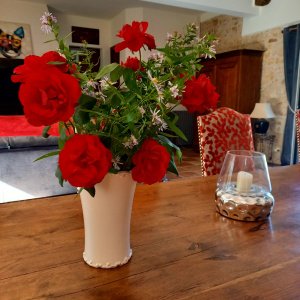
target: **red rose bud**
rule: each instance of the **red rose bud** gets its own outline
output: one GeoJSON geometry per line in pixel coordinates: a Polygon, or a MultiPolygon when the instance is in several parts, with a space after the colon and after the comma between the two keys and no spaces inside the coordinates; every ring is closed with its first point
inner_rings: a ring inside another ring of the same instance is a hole
{"type": "Polygon", "coordinates": [[[125,63],[121,62],[121,65],[127,68],[129,68],[133,70],[134,71],[136,71],[140,69],[140,63],[139,59],[135,57],[131,57],[129,56],[126,61],[125,63]]]}
{"type": "Polygon", "coordinates": [[[91,188],[97,183],[101,182],[110,169],[111,165],[112,155],[110,151],[103,145],[98,136],[85,134],[84,135],[76,134],[66,142],[59,155],[59,167],[62,173],[62,177],[75,187],[91,188]]]}
{"type": "Polygon", "coordinates": [[[151,138],[147,138],[143,143],[140,149],[133,155],[132,161],[135,166],[132,170],[132,177],[135,181],[150,184],[161,181],[165,175],[170,161],[170,155],[164,146],[160,145],[158,142],[151,138]]]}

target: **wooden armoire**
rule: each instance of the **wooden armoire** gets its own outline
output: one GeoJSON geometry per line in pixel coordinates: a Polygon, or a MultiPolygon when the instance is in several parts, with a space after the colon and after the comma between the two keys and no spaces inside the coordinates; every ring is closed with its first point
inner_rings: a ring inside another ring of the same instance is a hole
{"type": "Polygon", "coordinates": [[[228,107],[234,109],[239,112],[247,114],[250,114],[254,108],[255,104],[260,101],[261,78],[262,70],[262,66],[263,50],[255,50],[244,49],[240,50],[235,50],[218,54],[217,54],[215,59],[202,60],[203,67],[200,73],[204,73],[208,75],[213,83],[216,87],[216,91],[220,94],[219,107],[228,107]]]}

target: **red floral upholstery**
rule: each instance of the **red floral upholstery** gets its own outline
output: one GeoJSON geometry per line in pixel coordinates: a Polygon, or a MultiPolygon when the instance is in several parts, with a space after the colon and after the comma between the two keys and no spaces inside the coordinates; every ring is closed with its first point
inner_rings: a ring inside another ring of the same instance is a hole
{"type": "Polygon", "coordinates": [[[254,150],[254,146],[251,125],[250,115],[241,114],[232,109],[228,108],[222,107],[207,115],[197,117],[198,134],[202,175],[205,176],[217,174],[220,172],[227,150],[254,150]]]}
{"type": "Polygon", "coordinates": [[[298,154],[298,160],[300,163],[300,109],[296,110],[296,132],[297,138],[298,154]]]}

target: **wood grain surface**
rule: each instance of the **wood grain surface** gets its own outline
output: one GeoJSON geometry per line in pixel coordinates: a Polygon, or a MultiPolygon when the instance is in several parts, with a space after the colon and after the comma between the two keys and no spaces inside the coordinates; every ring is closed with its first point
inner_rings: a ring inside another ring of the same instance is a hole
{"type": "Polygon", "coordinates": [[[271,218],[263,222],[244,222],[228,219],[215,212],[214,195],[217,177],[213,176],[179,180],[156,184],[151,186],[138,185],[135,195],[131,229],[131,245],[133,249],[133,256],[129,263],[121,267],[107,270],[93,268],[84,263],[82,256],[84,243],[82,214],[79,196],[72,195],[1,204],[0,209],[0,300],[36,299],[158,299],[300,299],[300,165],[288,167],[275,167],[270,169],[275,205],[271,218]]]}

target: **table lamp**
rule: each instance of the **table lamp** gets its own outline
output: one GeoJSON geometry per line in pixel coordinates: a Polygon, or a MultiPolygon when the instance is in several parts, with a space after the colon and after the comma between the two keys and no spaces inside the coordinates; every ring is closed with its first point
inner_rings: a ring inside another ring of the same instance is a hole
{"type": "Polygon", "coordinates": [[[254,109],[250,115],[251,118],[256,119],[253,124],[254,128],[254,132],[260,134],[266,134],[269,127],[269,121],[266,119],[274,118],[275,116],[270,103],[256,103],[254,109]]]}
{"type": "Polygon", "coordinates": [[[229,218],[244,221],[260,221],[268,218],[273,210],[274,203],[274,199],[271,193],[271,184],[265,155],[263,153],[259,152],[244,150],[231,150],[226,153],[225,159],[220,172],[217,183],[217,187],[215,197],[216,210],[222,215],[229,218]]]}

